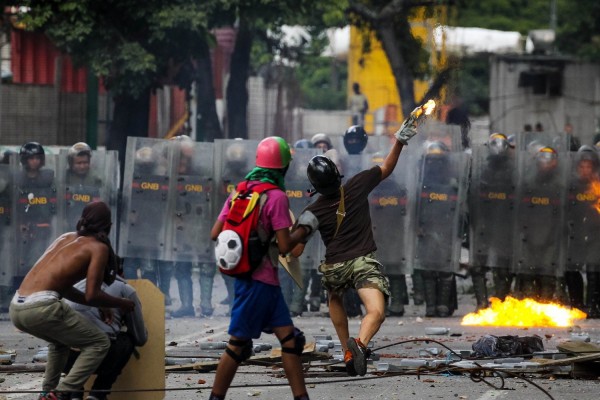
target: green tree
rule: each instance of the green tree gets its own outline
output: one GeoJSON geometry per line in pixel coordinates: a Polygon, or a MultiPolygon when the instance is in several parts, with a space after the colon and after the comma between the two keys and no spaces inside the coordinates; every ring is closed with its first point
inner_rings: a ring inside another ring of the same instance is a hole
{"type": "Polygon", "coordinates": [[[455,9],[455,17],[450,23],[455,26],[477,27],[507,31],[517,31],[524,35],[534,29],[544,29],[552,27],[552,4],[555,3],[556,33],[556,41],[557,49],[561,54],[571,55],[594,61],[600,60],[600,2],[593,0],[488,0],[484,1],[476,0],[459,0],[455,9]]]}
{"type": "Polygon", "coordinates": [[[415,105],[427,99],[437,97],[439,92],[450,76],[449,69],[443,70],[436,76],[430,88],[423,99],[415,100],[414,83],[415,79],[433,76],[434,72],[428,69],[428,55],[420,39],[412,34],[409,18],[415,15],[418,7],[425,7],[426,15],[433,17],[438,10],[434,7],[443,2],[437,1],[387,0],[349,0],[347,11],[351,24],[366,28],[375,33],[386,55],[394,76],[398,93],[401,100],[402,113],[406,116],[414,109],[415,105]]]}
{"type": "Polygon", "coordinates": [[[168,84],[176,83],[188,87],[195,74],[184,72],[194,71],[194,60],[207,54],[203,46],[209,36],[206,24],[210,3],[181,0],[150,0],[142,2],[131,0],[106,0],[101,2],[90,0],[23,0],[19,17],[28,29],[43,31],[57,47],[71,56],[76,66],[85,66],[102,78],[114,101],[114,112],[107,139],[107,148],[118,150],[123,162],[127,136],[147,136],[148,128],[149,98],[151,91],[168,84]]]}
{"type": "MultiPolygon", "coordinates": [[[[332,2],[326,2],[319,0],[299,0],[291,2],[286,0],[245,0],[241,1],[232,1],[228,10],[231,20],[236,21],[238,32],[231,60],[230,75],[227,90],[227,120],[229,137],[247,138],[247,105],[248,101],[247,82],[249,75],[253,71],[252,56],[256,41],[260,41],[267,51],[260,56],[263,65],[272,62],[275,55],[298,62],[302,57],[304,45],[298,46],[288,46],[281,40],[276,40],[280,36],[280,30],[283,25],[304,25],[312,27],[315,33],[334,23],[339,23],[343,14],[336,1],[332,2]]],[[[261,66],[254,64],[254,70],[261,66]]]]}
{"type": "Polygon", "coordinates": [[[600,61],[600,2],[593,0],[581,0],[575,1],[561,0],[558,5],[557,42],[557,46],[560,51],[565,54],[570,54],[592,61],[600,61]]]}

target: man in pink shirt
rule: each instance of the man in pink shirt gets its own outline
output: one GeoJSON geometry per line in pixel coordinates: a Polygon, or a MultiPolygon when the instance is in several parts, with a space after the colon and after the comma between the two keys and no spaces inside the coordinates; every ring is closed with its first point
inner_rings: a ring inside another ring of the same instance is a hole
{"type": "MultiPolygon", "coordinates": [[[[235,295],[229,329],[230,339],[225,352],[220,360],[209,400],[223,400],[240,363],[250,357],[252,350],[252,338],[259,338],[262,332],[274,333],[282,345],[282,362],[295,400],[308,400],[300,358],[305,342],[304,334],[294,326],[279,285],[277,255],[290,252],[307,235],[315,230],[308,225],[303,225],[291,235],[289,229],[292,225],[289,210],[289,202],[285,193],[284,177],[292,158],[288,144],[281,137],[268,137],[259,143],[256,153],[256,167],[245,176],[249,187],[266,181],[279,187],[265,192],[267,199],[260,212],[259,223],[270,238],[276,238],[276,243],[271,243],[271,248],[275,247],[275,251],[270,251],[264,256],[261,264],[253,273],[250,279],[235,279],[235,295]]],[[[221,212],[211,231],[211,237],[214,241],[222,230],[229,211],[231,195],[225,203],[221,212]]]]}

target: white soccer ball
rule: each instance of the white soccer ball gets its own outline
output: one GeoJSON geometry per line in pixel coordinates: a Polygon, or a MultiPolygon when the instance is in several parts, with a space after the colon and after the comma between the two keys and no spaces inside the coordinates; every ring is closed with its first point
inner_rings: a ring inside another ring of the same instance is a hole
{"type": "Polygon", "coordinates": [[[218,235],[215,248],[215,258],[218,265],[225,270],[230,270],[236,267],[240,262],[242,255],[243,245],[240,236],[235,231],[229,230],[224,230],[218,235]]]}

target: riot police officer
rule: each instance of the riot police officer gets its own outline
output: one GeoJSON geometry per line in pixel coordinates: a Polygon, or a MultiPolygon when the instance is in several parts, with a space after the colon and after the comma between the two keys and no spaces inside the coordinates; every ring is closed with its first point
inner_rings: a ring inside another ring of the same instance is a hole
{"type": "Polygon", "coordinates": [[[176,210],[172,221],[168,221],[174,230],[174,262],[160,262],[167,268],[172,268],[177,282],[181,305],[179,309],[172,312],[171,316],[175,318],[189,316],[194,316],[192,271],[194,262],[198,262],[200,275],[199,279],[200,289],[200,316],[212,316],[214,309],[212,303],[212,291],[216,269],[213,259],[212,251],[208,254],[208,248],[212,249],[211,242],[208,236],[210,224],[212,223],[211,206],[211,188],[213,164],[212,156],[213,150],[213,143],[196,143],[188,135],[181,135],[172,138],[169,144],[174,144],[174,163],[171,174],[176,182],[176,196],[175,204],[176,210]],[[210,263],[206,258],[210,255],[210,263]]]}
{"type": "Polygon", "coordinates": [[[457,172],[452,163],[449,147],[442,141],[436,140],[425,143],[425,150],[421,162],[419,185],[417,196],[417,239],[415,251],[416,260],[415,275],[420,274],[423,280],[427,317],[446,317],[451,316],[457,306],[456,301],[456,284],[452,262],[452,244],[457,228],[457,221],[456,214],[458,210],[457,204],[458,186],[456,178],[457,172]]]}
{"type": "Polygon", "coordinates": [[[519,169],[520,178],[516,220],[520,240],[515,240],[515,250],[517,275],[516,286],[518,295],[522,297],[530,297],[540,300],[550,301],[555,298],[557,278],[563,274],[564,260],[562,233],[556,226],[564,226],[565,183],[562,171],[565,164],[555,149],[547,145],[540,139],[531,142],[526,151],[518,151],[521,158],[519,169]]]}
{"type": "MultiPolygon", "coordinates": [[[[343,142],[347,155],[341,156],[342,171],[346,178],[350,178],[362,170],[363,164],[363,156],[361,154],[367,145],[368,139],[368,135],[362,126],[358,125],[351,125],[345,132],[343,136],[343,142]]],[[[361,302],[360,298],[356,289],[348,288],[343,296],[344,304],[348,317],[357,317],[362,315],[361,302]]]]}
{"type": "Polygon", "coordinates": [[[129,182],[124,182],[123,203],[127,212],[125,224],[121,224],[120,243],[120,251],[124,251],[124,273],[126,279],[137,278],[139,269],[142,278],[151,280],[161,291],[165,297],[165,305],[171,305],[169,290],[172,273],[171,269],[162,267],[159,261],[165,246],[164,234],[166,213],[162,212],[166,207],[166,202],[168,195],[168,188],[165,184],[168,180],[164,170],[164,163],[161,157],[161,152],[155,148],[158,144],[151,142],[145,143],[139,143],[140,147],[134,150],[132,165],[125,167],[125,178],[129,182]],[[150,214],[155,218],[147,218],[150,214]]]}
{"type": "MultiPolygon", "coordinates": [[[[373,189],[369,196],[370,208],[374,239],[377,244],[377,255],[382,264],[382,270],[389,280],[390,292],[390,298],[386,310],[386,316],[404,316],[404,305],[408,303],[408,297],[406,279],[406,273],[409,266],[407,255],[409,242],[412,237],[409,233],[410,220],[411,216],[408,210],[408,191],[406,185],[406,175],[393,172],[390,176],[373,189]]],[[[371,157],[372,165],[381,165],[385,157],[386,152],[376,152],[371,157]]],[[[402,171],[408,157],[400,158],[397,169],[402,171]]]]}
{"type": "Polygon", "coordinates": [[[587,308],[588,318],[600,318],[600,251],[594,242],[600,233],[600,215],[595,207],[598,201],[597,192],[589,188],[600,181],[599,171],[600,159],[594,148],[588,145],[584,145],[575,153],[571,153],[572,159],[571,173],[568,188],[568,197],[566,214],[567,226],[567,251],[566,270],[564,276],[571,306],[582,310],[584,306],[584,284],[582,274],[585,267],[587,279],[587,308]]]}
{"type": "Polygon", "coordinates": [[[313,145],[313,147],[321,150],[325,152],[332,149],[333,147],[332,142],[328,135],[324,133],[318,133],[314,135],[313,135],[311,139],[311,141],[313,145]]]}
{"type": "Polygon", "coordinates": [[[13,191],[13,181],[10,166],[10,158],[13,153],[9,150],[5,150],[2,155],[2,159],[0,163],[0,252],[2,255],[5,266],[0,273],[0,312],[7,312],[10,301],[13,294],[13,282],[14,268],[8,266],[14,266],[14,255],[15,237],[14,233],[12,209],[13,191]]]}
{"type": "MultiPolygon", "coordinates": [[[[78,142],[69,148],[67,154],[67,162],[68,162],[65,181],[66,187],[65,193],[66,207],[66,222],[65,226],[66,230],[72,230],[79,218],[85,205],[93,201],[97,201],[101,200],[100,193],[103,183],[101,178],[95,171],[91,170],[92,149],[89,145],[83,142],[78,142]]],[[[104,199],[107,203],[110,199],[104,199]]]]}
{"type": "Polygon", "coordinates": [[[473,286],[478,309],[489,307],[486,274],[491,268],[493,272],[496,297],[503,300],[510,292],[513,277],[510,270],[512,261],[513,202],[515,183],[514,171],[515,167],[508,140],[504,134],[498,133],[492,133],[488,139],[487,143],[474,149],[473,157],[471,183],[469,195],[470,259],[470,271],[473,282],[473,286]]]}
{"type": "Polygon", "coordinates": [[[54,170],[45,167],[46,159],[44,148],[38,142],[27,142],[19,149],[19,157],[22,168],[19,172],[16,179],[17,189],[17,207],[16,212],[17,226],[20,231],[18,272],[15,281],[17,287],[21,280],[45,250],[53,238],[53,222],[56,211],[56,191],[54,170]]]}

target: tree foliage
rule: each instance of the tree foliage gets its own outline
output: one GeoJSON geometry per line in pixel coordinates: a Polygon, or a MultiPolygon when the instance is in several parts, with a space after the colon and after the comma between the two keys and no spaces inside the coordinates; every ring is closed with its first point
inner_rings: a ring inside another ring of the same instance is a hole
{"type": "MultiPolygon", "coordinates": [[[[524,35],[534,29],[546,29],[551,27],[551,8],[552,0],[459,0],[456,7],[456,17],[451,23],[456,26],[471,27],[478,27],[508,31],[517,31],[524,35]]],[[[563,54],[576,56],[590,60],[600,60],[600,3],[596,0],[556,0],[556,19],[557,49],[563,54]]]]}
{"type": "Polygon", "coordinates": [[[212,2],[193,2],[182,0],[149,0],[142,2],[131,0],[23,0],[19,17],[28,29],[43,31],[59,49],[69,54],[77,66],[85,66],[104,79],[105,84],[115,96],[124,95],[136,97],[145,93],[150,89],[160,87],[165,83],[173,83],[182,66],[189,62],[196,52],[193,44],[206,40],[208,36],[206,21],[212,2]]]}
{"type": "Polygon", "coordinates": [[[430,71],[427,63],[428,55],[419,38],[413,35],[409,19],[414,16],[418,9],[424,7],[426,16],[432,16],[436,11],[435,5],[440,5],[439,1],[393,0],[349,0],[347,12],[351,24],[360,27],[364,27],[375,33],[376,37],[381,43],[395,78],[397,90],[401,101],[403,115],[408,115],[413,109],[417,101],[421,101],[425,99],[415,99],[414,86],[414,80],[425,76],[432,78],[431,90],[426,94],[426,99],[436,97],[448,76],[447,71],[441,71],[437,77],[430,71]]]}

